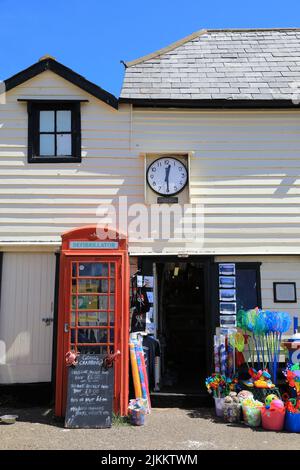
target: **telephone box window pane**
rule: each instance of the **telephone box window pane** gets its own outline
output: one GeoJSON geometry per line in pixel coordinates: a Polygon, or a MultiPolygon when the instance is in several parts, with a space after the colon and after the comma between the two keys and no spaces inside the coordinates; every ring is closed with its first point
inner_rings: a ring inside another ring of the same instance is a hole
{"type": "Polygon", "coordinates": [[[115,317],[114,312],[110,312],[109,315],[110,326],[114,326],[115,321],[115,317]]]}
{"type": "Polygon", "coordinates": [[[55,154],[55,140],[54,142],[55,137],[54,135],[42,134],[40,136],[40,152],[39,152],[41,156],[54,156],[55,154]]]}
{"type": "Polygon", "coordinates": [[[102,310],[107,310],[108,308],[108,297],[106,296],[99,296],[99,309],[102,310]]]}
{"type": "Polygon", "coordinates": [[[71,313],[71,326],[74,326],[72,327],[76,326],[76,313],[77,312],[73,311],[71,313]]]}
{"type": "MultiPolygon", "coordinates": [[[[78,289],[79,293],[108,293],[108,280],[106,279],[79,279],[78,284],[78,289]]],[[[110,280],[110,291],[114,293],[114,280],[110,280]]]]}
{"type": "Polygon", "coordinates": [[[77,288],[76,280],[74,279],[72,279],[72,293],[76,293],[78,291],[76,290],[77,288]]]}
{"type": "Polygon", "coordinates": [[[76,269],[77,263],[72,263],[72,277],[76,277],[77,270],[76,269]]]}
{"type": "Polygon", "coordinates": [[[82,277],[103,277],[108,276],[108,263],[80,263],[79,268],[79,276],[82,277]]]}
{"type": "Polygon", "coordinates": [[[107,317],[107,312],[99,312],[99,326],[103,326],[107,325],[108,320],[107,317]]]}
{"type": "Polygon", "coordinates": [[[98,342],[101,343],[107,343],[108,341],[108,331],[105,329],[96,330],[98,331],[98,342]]]}
{"type": "Polygon", "coordinates": [[[110,296],[110,310],[114,310],[115,306],[115,300],[114,296],[110,296]]]}
{"type": "Polygon", "coordinates": [[[115,283],[114,279],[111,279],[110,284],[110,293],[114,293],[115,291],[115,283]]]}
{"type": "Polygon", "coordinates": [[[115,275],[115,265],[116,264],[112,263],[110,265],[110,277],[114,277],[115,275]]]}
{"type": "Polygon", "coordinates": [[[57,132],[71,132],[71,111],[67,110],[60,110],[62,111],[57,111],[57,132]]]}
{"type": "Polygon", "coordinates": [[[79,311],[78,314],[78,318],[79,326],[85,327],[94,326],[106,326],[107,324],[107,312],[85,312],[79,311]]]}
{"type": "Polygon", "coordinates": [[[57,137],[57,156],[70,156],[72,153],[72,147],[71,134],[57,134],[56,139],[57,137]]]}
{"type": "Polygon", "coordinates": [[[54,132],[54,111],[40,111],[40,132],[54,132]]]}
{"type": "Polygon", "coordinates": [[[100,291],[100,286],[101,281],[97,279],[80,279],[78,282],[78,287],[79,293],[99,293],[100,291]]]}
{"type": "Polygon", "coordinates": [[[81,310],[91,310],[98,309],[98,301],[99,297],[97,296],[78,296],[78,309],[81,310]]]}

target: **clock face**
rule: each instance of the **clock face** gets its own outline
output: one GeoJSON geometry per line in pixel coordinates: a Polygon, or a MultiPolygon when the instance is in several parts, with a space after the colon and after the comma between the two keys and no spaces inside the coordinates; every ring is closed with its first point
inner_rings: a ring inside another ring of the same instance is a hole
{"type": "Polygon", "coordinates": [[[188,179],[188,173],[184,164],[179,160],[175,158],[165,156],[167,157],[162,157],[152,162],[147,171],[147,182],[153,191],[161,195],[167,196],[171,196],[176,194],[183,190],[187,183],[188,179]]]}

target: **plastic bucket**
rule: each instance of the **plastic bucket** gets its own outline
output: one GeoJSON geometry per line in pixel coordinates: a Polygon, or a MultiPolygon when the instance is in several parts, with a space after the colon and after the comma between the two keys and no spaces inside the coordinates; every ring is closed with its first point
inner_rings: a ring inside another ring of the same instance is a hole
{"type": "Polygon", "coordinates": [[[142,410],[132,410],[131,413],[130,418],[131,416],[131,424],[136,426],[140,426],[144,425],[145,421],[145,412],[142,410]]]}
{"type": "Polygon", "coordinates": [[[225,398],[220,398],[214,397],[215,403],[215,408],[216,416],[224,418],[223,417],[224,402],[225,398]]]}
{"type": "Polygon", "coordinates": [[[261,410],[262,422],[262,427],[267,430],[280,431],[283,429],[284,425],[285,414],[285,410],[283,408],[282,410],[278,409],[270,409],[262,408],[261,410]]]}
{"type": "Polygon", "coordinates": [[[261,422],[261,408],[259,407],[251,407],[242,405],[243,414],[243,418],[246,425],[253,427],[257,427],[260,426],[261,422]]]}
{"type": "Polygon", "coordinates": [[[233,423],[237,423],[240,422],[241,414],[241,405],[238,403],[232,403],[228,404],[224,403],[223,417],[225,422],[233,423]]]}
{"type": "Polygon", "coordinates": [[[300,413],[292,413],[288,411],[286,412],[285,423],[285,429],[290,432],[299,433],[300,433],[300,413]]]}

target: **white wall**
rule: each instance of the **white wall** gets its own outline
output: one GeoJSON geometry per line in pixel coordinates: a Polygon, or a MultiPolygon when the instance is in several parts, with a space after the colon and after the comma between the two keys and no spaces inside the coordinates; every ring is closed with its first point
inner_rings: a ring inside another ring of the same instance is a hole
{"type": "Polygon", "coordinates": [[[194,152],[191,162],[190,186],[191,202],[204,205],[205,221],[205,244],[199,251],[206,253],[259,253],[263,254],[278,253],[300,253],[300,218],[299,214],[300,200],[300,115],[299,110],[210,110],[143,109],[133,109],[132,144],[134,150],[138,149],[142,152],[194,152]]]}
{"type": "Polygon", "coordinates": [[[60,243],[60,234],[69,229],[98,221],[96,210],[99,204],[117,204],[119,196],[126,195],[129,203],[144,202],[144,162],[142,154],[165,152],[195,152],[191,158],[190,192],[192,204],[199,204],[205,215],[205,243],[180,243],[168,239],[160,243],[142,240],[130,244],[130,253],[187,251],[206,254],[249,254],[300,253],[300,179],[300,110],[217,110],[133,109],[128,105],[121,105],[118,111],[108,106],[49,70],[6,93],[8,102],[0,107],[0,247],[8,242],[60,243]],[[17,102],[18,98],[43,98],[88,99],[90,103],[82,103],[82,162],[77,164],[27,164],[27,112],[25,103],[17,102]]]}

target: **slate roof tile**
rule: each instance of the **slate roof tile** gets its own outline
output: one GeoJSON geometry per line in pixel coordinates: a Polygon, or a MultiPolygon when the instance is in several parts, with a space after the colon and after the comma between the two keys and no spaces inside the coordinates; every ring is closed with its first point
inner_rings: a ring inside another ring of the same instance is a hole
{"type": "Polygon", "coordinates": [[[300,83],[300,29],[288,29],[244,30],[209,30],[196,33],[157,52],[128,63],[125,72],[121,98],[140,98],[195,99],[265,99],[269,100],[280,99],[292,100],[295,90],[295,83],[300,83]]]}

